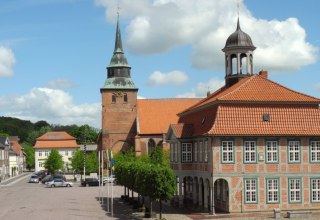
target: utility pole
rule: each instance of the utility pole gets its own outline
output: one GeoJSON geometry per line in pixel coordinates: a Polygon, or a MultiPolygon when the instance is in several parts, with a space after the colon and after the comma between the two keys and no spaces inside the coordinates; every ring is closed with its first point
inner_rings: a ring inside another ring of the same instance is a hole
{"type": "Polygon", "coordinates": [[[86,173],[85,170],[86,172],[85,166],[86,168],[86,127],[84,127],[84,181],[86,178],[86,173]]]}

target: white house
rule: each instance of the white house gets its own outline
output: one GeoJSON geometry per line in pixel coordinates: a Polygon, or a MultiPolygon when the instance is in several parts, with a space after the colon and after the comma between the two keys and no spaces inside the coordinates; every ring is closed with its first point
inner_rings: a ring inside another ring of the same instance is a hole
{"type": "Polygon", "coordinates": [[[71,168],[71,159],[74,154],[74,153],[79,147],[77,143],[76,142],[76,138],[63,131],[58,131],[60,132],[54,131],[56,132],[48,132],[36,139],[36,143],[34,147],[33,147],[35,151],[35,171],[37,172],[45,169],[44,164],[45,161],[48,157],[52,149],[57,149],[60,154],[61,155],[64,162],[65,171],[71,168]]]}
{"type": "Polygon", "coordinates": [[[19,174],[23,172],[25,169],[26,163],[25,165],[26,159],[25,154],[24,154],[22,146],[19,144],[19,140],[20,140],[18,136],[10,136],[9,139],[10,144],[9,157],[9,174],[10,176],[14,176],[19,174]]]}

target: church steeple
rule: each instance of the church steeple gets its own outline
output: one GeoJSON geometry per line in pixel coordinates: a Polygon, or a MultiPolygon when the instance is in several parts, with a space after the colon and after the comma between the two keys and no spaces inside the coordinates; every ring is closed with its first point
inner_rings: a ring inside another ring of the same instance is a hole
{"type": "Polygon", "coordinates": [[[131,78],[131,73],[130,75],[131,68],[127,61],[126,57],[125,56],[122,44],[121,34],[119,22],[119,14],[118,12],[117,24],[116,28],[115,45],[113,55],[107,68],[107,73],[108,75],[103,88],[108,88],[112,89],[119,88],[136,89],[136,88],[131,78]]]}
{"type": "Polygon", "coordinates": [[[239,18],[238,18],[236,31],[229,36],[226,42],[225,46],[222,50],[225,54],[225,62],[226,74],[225,78],[226,82],[226,86],[228,87],[234,84],[243,78],[248,75],[253,75],[253,52],[256,48],[253,44],[250,36],[241,30],[239,18]]]}

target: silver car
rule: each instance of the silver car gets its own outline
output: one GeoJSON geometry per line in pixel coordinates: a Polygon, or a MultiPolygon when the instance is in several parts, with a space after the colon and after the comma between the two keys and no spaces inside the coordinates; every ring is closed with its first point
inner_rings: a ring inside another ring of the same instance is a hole
{"type": "Polygon", "coordinates": [[[38,176],[34,174],[33,176],[32,174],[29,180],[29,183],[39,183],[39,177],[38,176]]]}
{"type": "Polygon", "coordinates": [[[48,187],[71,187],[74,185],[72,184],[74,183],[65,181],[62,179],[54,179],[54,180],[47,182],[46,185],[48,187]]]}

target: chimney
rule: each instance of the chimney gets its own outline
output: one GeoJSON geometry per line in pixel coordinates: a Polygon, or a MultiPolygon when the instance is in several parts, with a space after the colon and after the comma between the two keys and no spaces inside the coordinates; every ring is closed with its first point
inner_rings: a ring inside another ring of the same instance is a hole
{"type": "Polygon", "coordinates": [[[268,71],[262,70],[260,72],[259,70],[259,75],[264,78],[268,79],[268,71]]]}

